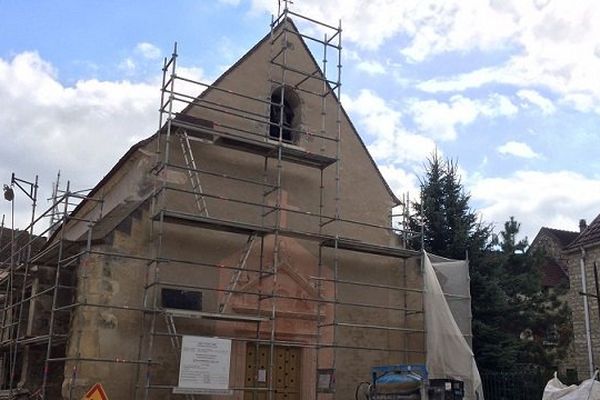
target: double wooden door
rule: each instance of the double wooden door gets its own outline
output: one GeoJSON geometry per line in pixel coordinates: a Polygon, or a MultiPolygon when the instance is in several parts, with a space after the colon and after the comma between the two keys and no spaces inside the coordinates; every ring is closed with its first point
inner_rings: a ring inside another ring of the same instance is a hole
{"type": "MultiPolygon", "coordinates": [[[[273,346],[273,368],[272,370],[274,374],[272,384],[274,392],[273,400],[301,400],[300,394],[301,384],[301,349],[296,347],[273,346]]],[[[246,351],[246,368],[245,387],[249,389],[245,390],[244,400],[268,400],[271,369],[270,367],[271,351],[271,346],[267,345],[257,345],[253,343],[248,343],[246,351]],[[254,390],[249,388],[257,388],[254,390]]]]}

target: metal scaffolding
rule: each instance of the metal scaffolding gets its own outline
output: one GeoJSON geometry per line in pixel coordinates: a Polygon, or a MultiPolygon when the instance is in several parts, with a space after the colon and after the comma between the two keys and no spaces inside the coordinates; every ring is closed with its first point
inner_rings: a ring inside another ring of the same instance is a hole
{"type": "MultiPolygon", "coordinates": [[[[245,399],[273,399],[282,394],[290,394],[277,385],[275,366],[278,345],[314,349],[316,373],[336,370],[336,353],[341,350],[371,351],[400,353],[404,362],[418,360],[425,350],[409,350],[406,337],[425,334],[423,328],[356,322],[339,318],[336,311],[339,306],[403,312],[405,322],[411,315],[422,314],[422,308],[409,308],[406,293],[422,294],[421,288],[389,285],[341,279],[340,252],[356,252],[390,258],[406,258],[416,256],[416,252],[342,237],[336,230],[344,224],[391,232],[401,231],[390,227],[342,218],[340,195],[341,127],[342,113],[339,101],[335,101],[335,129],[327,127],[328,101],[341,98],[341,24],[336,27],[322,23],[289,10],[287,4],[271,24],[268,82],[268,95],[264,98],[252,97],[244,93],[184,78],[177,74],[177,47],[164,65],[159,139],[157,145],[156,190],[151,213],[154,221],[155,258],[148,266],[144,308],[153,310],[148,329],[147,360],[143,398],[150,398],[153,392],[172,391],[176,386],[156,383],[161,375],[155,339],[165,335],[176,339],[174,349],[180,351],[179,339],[182,335],[194,333],[193,329],[183,334],[175,328],[175,321],[182,318],[203,318],[223,322],[255,324],[256,337],[229,336],[234,341],[254,343],[253,357],[259,358],[259,349],[267,349],[266,382],[252,379],[243,386],[230,389],[244,393],[245,399]],[[231,277],[226,287],[190,284],[185,289],[217,292],[224,298],[215,314],[183,312],[161,308],[159,287],[183,285],[161,279],[161,271],[175,261],[163,253],[169,225],[191,226],[196,229],[235,233],[246,237],[238,264],[229,266],[209,264],[194,260],[198,265],[230,270],[231,277]],[[316,299],[301,299],[316,304],[315,340],[302,342],[282,340],[277,335],[282,301],[297,298],[276,293],[281,260],[282,242],[286,237],[313,242],[318,254],[318,269],[316,275],[310,277],[317,291],[316,299]],[[249,179],[197,167],[190,142],[199,147],[216,145],[264,158],[263,179],[249,179]],[[284,166],[291,162],[298,168],[316,169],[321,174],[316,189],[320,200],[318,213],[290,208],[284,201],[284,166]],[[318,133],[292,127],[285,121],[286,91],[300,92],[305,96],[318,98],[320,105],[321,126],[318,133]],[[404,345],[394,348],[381,348],[343,344],[336,337],[342,328],[375,332],[382,331],[400,332],[405,335],[404,345]],[[263,195],[260,203],[203,190],[200,181],[206,175],[232,180],[262,187],[263,195]],[[338,285],[402,292],[403,304],[386,306],[339,299],[338,285]],[[290,38],[294,36],[322,46],[322,64],[315,69],[305,70],[289,61],[290,38]],[[261,209],[260,220],[255,223],[233,220],[213,213],[210,206],[227,208],[226,203],[261,209]],[[233,294],[257,296],[255,316],[241,315],[230,312],[228,304],[233,294]],[[218,102],[206,97],[189,96],[177,89],[177,84],[182,82],[205,88],[205,92],[222,92],[230,101],[218,102]],[[196,212],[183,212],[169,208],[169,193],[192,195],[197,206],[196,212]],[[318,220],[316,230],[296,230],[282,223],[284,213],[318,220]],[[168,169],[186,171],[192,190],[170,186],[162,177],[168,169]],[[333,214],[325,213],[326,172],[333,169],[333,214]],[[304,139],[323,141],[322,149],[334,147],[333,151],[309,152],[293,144],[304,139]],[[242,273],[257,273],[259,290],[250,291],[237,285],[242,273]],[[299,33],[291,21],[292,16],[295,20],[312,25],[311,31],[326,31],[322,39],[299,33]],[[174,162],[172,141],[177,137],[183,144],[185,165],[174,162]],[[260,263],[253,268],[247,265],[249,254],[256,240],[260,241],[260,263]],[[333,275],[329,277],[323,271],[326,250],[333,261],[333,275]],[[207,111],[214,115],[212,121],[193,116],[195,110],[207,111]],[[161,313],[168,322],[167,332],[158,329],[161,313]],[[323,298],[323,285],[332,286],[331,296],[323,298]],[[324,321],[326,307],[333,308],[332,320],[324,321]],[[335,68],[328,70],[328,58],[334,52],[335,68]],[[264,254],[267,240],[272,240],[271,255],[264,254]],[[319,92],[306,83],[319,81],[319,92]],[[246,107],[233,106],[237,99],[247,103],[246,107]],[[260,282],[271,278],[266,291],[260,282]],[[275,102],[272,95],[273,88],[280,91],[275,102]],[[278,120],[271,118],[275,107],[278,120]],[[267,112],[251,112],[262,107],[267,112]],[[247,129],[254,124],[258,129],[247,129]],[[175,112],[183,106],[184,112],[175,112]]],[[[315,398],[330,398],[335,388],[327,389],[314,384],[315,398]]],[[[407,242],[407,232],[402,236],[407,242]]]]}
{"type": "Polygon", "coordinates": [[[406,244],[412,233],[387,225],[343,217],[341,192],[342,124],[345,117],[340,106],[342,59],[342,29],[293,12],[285,1],[266,39],[269,49],[264,96],[256,96],[217,82],[210,84],[177,75],[177,44],[170,58],[164,60],[158,133],[145,143],[155,148],[151,195],[122,207],[121,216],[140,210],[140,224],[149,228],[131,237],[143,246],[125,246],[118,251],[101,241],[108,229],[114,210],[104,210],[106,193],[101,187],[85,193],[58,189],[58,177],[49,208],[36,216],[37,183],[13,179],[13,186],[21,188],[33,202],[31,224],[23,231],[0,229],[2,308],[1,346],[3,367],[0,382],[8,399],[27,392],[40,398],[78,398],[79,379],[90,365],[111,365],[133,376],[127,399],[193,398],[210,392],[188,391],[178,387],[176,372],[185,335],[214,336],[230,340],[251,359],[244,383],[229,388],[230,393],[243,400],[300,399],[300,395],[277,370],[279,360],[310,354],[312,393],[303,392],[304,398],[336,399],[337,383],[351,377],[337,377],[341,356],[371,354],[373,359],[390,359],[400,363],[424,362],[424,335],[421,284],[409,284],[410,266],[403,262],[396,281],[348,273],[355,258],[371,257],[376,268],[420,255],[402,246],[359,240],[365,231],[406,244]],[[114,314],[139,323],[134,355],[123,356],[118,349],[102,348],[93,353],[86,349],[89,310],[96,310],[105,325],[114,324],[114,314]],[[144,282],[138,282],[140,298],[131,302],[97,297],[96,274],[115,273],[94,270],[96,262],[117,269],[132,269],[144,275],[144,282]],[[315,177],[313,194],[317,205],[305,209],[288,205],[286,188],[293,187],[292,170],[315,177]],[[307,102],[319,105],[320,126],[316,129],[293,122],[288,109],[300,92],[307,102]],[[318,261],[305,280],[287,264],[287,248],[295,240],[318,261]],[[181,309],[165,302],[165,289],[181,293],[204,293],[207,306],[200,310],[181,309]],[[307,66],[293,62],[293,45],[320,48],[323,62],[307,66]],[[203,255],[205,247],[218,246],[221,239],[232,253],[239,246],[234,260],[226,263],[203,255]],[[314,295],[308,296],[281,292],[279,282],[286,274],[314,295]],[[174,250],[187,237],[198,238],[198,254],[191,259],[174,250]],[[283,328],[299,320],[310,333],[304,340],[282,334],[283,328]],[[347,340],[351,336],[378,336],[397,346],[347,340]],[[294,315],[289,309],[290,302],[304,302],[315,314],[294,315]],[[262,166],[258,171],[245,171],[234,168],[237,157],[262,166]],[[217,279],[184,280],[174,273],[216,275],[217,279]],[[222,168],[218,156],[232,153],[233,167],[222,168]],[[370,300],[348,296],[353,290],[375,293],[370,300]],[[307,26],[316,35],[301,34],[292,20],[307,26]],[[239,296],[247,299],[248,309],[240,311],[239,296]],[[48,321],[38,330],[34,319],[48,321]],[[44,229],[33,228],[49,221],[51,225],[44,229]],[[230,185],[238,185],[238,191],[226,190],[230,185]],[[207,158],[217,151],[216,161],[207,158]]]}
{"type": "Polygon", "coordinates": [[[0,398],[16,399],[35,398],[55,398],[60,395],[62,381],[66,341],[68,337],[68,330],[70,311],[63,309],[64,305],[71,305],[74,292],[72,269],[79,263],[80,257],[91,247],[64,238],[65,227],[77,219],[72,213],[81,200],[94,201],[82,192],[71,192],[68,181],[65,190],[60,190],[58,179],[54,186],[50,206],[37,213],[39,207],[38,188],[38,177],[31,181],[21,179],[12,174],[10,185],[4,187],[5,199],[11,202],[11,228],[5,227],[3,216],[0,232],[0,285],[2,305],[1,313],[0,340],[1,373],[0,380],[0,398]],[[15,229],[15,197],[24,196],[31,202],[31,217],[29,225],[21,230],[15,229]]]}

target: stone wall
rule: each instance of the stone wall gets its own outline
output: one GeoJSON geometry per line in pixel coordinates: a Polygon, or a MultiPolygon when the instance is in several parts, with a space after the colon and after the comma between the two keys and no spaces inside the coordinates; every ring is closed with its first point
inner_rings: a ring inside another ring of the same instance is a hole
{"type": "Polygon", "coordinates": [[[77,301],[80,305],[74,309],[66,354],[68,360],[64,368],[65,374],[62,391],[63,399],[80,399],[92,385],[98,382],[102,383],[112,399],[133,399],[138,371],[140,337],[145,327],[141,310],[143,306],[145,275],[147,262],[140,258],[131,258],[126,256],[146,257],[150,254],[149,247],[148,214],[140,210],[128,218],[101,244],[94,245],[89,253],[83,257],[77,269],[77,301]]]}
{"type": "MultiPolygon", "coordinates": [[[[539,250],[544,251],[545,255],[557,261],[568,269],[570,282],[570,288],[566,295],[560,297],[558,301],[565,302],[570,308],[574,305],[573,300],[573,277],[572,275],[574,266],[570,260],[572,256],[565,254],[562,250],[562,246],[556,238],[543,227],[535,238],[528,252],[539,250]]],[[[567,370],[575,370],[580,371],[575,343],[572,335],[566,354],[559,362],[557,366],[558,372],[561,376],[567,376],[567,370]]],[[[579,268],[578,262],[575,267],[579,268]]],[[[565,349],[556,349],[560,351],[565,349]]]]}
{"type": "MultiPolygon", "coordinates": [[[[240,400],[244,397],[245,371],[246,344],[271,338],[271,330],[279,344],[302,348],[304,399],[314,398],[315,351],[321,351],[318,367],[336,368],[337,399],[351,398],[357,382],[368,379],[372,365],[425,362],[423,332],[408,333],[401,328],[423,331],[422,293],[359,284],[362,282],[400,288],[422,289],[422,279],[418,261],[340,250],[338,259],[317,240],[306,240],[289,235],[274,245],[274,235],[268,235],[250,252],[245,273],[239,276],[244,289],[232,296],[231,305],[236,317],[251,315],[265,317],[260,326],[240,319],[225,323],[223,317],[178,319],[177,333],[233,338],[230,385],[238,389],[231,398],[240,400]],[[324,351],[314,344],[320,328],[330,350],[324,351]],[[343,327],[335,322],[398,328],[390,329],[343,327]],[[359,282],[355,285],[341,282],[333,291],[331,279],[337,272],[340,279],[359,282]],[[256,287],[272,296],[258,307],[256,287]],[[314,293],[322,277],[326,279],[321,299],[314,293]],[[323,313],[315,315],[315,300],[324,302],[323,313]],[[257,283],[258,268],[272,272],[257,283]],[[364,303],[375,307],[342,305],[338,302],[364,303]],[[347,347],[331,351],[334,339],[347,347]],[[276,303],[275,320],[266,312],[276,303]],[[337,321],[332,320],[335,307],[337,321]]],[[[216,314],[249,236],[242,234],[177,224],[153,222],[149,207],[130,218],[81,262],[78,274],[78,299],[82,304],[74,313],[69,348],[62,396],[79,395],[95,381],[103,382],[111,399],[134,399],[136,385],[143,389],[147,375],[163,389],[151,389],[150,399],[180,398],[168,390],[177,384],[178,356],[172,347],[163,316],[149,312],[144,316],[132,309],[159,305],[160,287],[181,287],[202,292],[202,312],[216,314]],[[152,360],[146,365],[131,360],[152,360]],[[120,258],[102,253],[119,253],[120,258]],[[144,297],[144,285],[150,288],[144,297]],[[153,330],[164,335],[149,334],[153,330]]],[[[342,218],[388,227],[394,200],[349,120],[341,114],[340,179],[336,178],[337,165],[331,165],[323,170],[290,162],[281,162],[254,153],[196,141],[192,145],[199,168],[212,173],[202,174],[202,189],[211,217],[239,225],[274,226],[277,213],[268,208],[281,199],[279,227],[305,233],[339,235],[369,243],[391,245],[396,239],[388,229],[336,221],[325,225],[326,218],[339,212],[342,218]],[[280,192],[255,183],[264,181],[280,185],[280,192]],[[240,179],[224,180],[223,175],[240,179]]],[[[140,162],[124,164],[119,174],[122,186],[108,180],[110,204],[147,194],[151,177],[171,187],[153,199],[154,210],[163,209],[200,217],[185,169],[165,166],[157,177],[148,171],[147,158],[139,155],[140,162]]],[[[268,39],[219,80],[220,89],[241,91],[246,97],[234,97],[224,91],[207,90],[204,99],[257,113],[269,112],[264,103],[252,103],[248,98],[264,98],[273,88],[268,79],[270,51],[268,39]]],[[[335,138],[337,134],[337,99],[329,92],[325,122],[321,118],[321,97],[301,95],[302,129],[335,138]]],[[[192,116],[237,128],[238,132],[266,134],[266,126],[212,110],[193,109],[192,116]]],[[[299,69],[314,71],[314,63],[296,35],[289,38],[289,62],[299,69]]],[[[334,140],[324,141],[308,136],[295,145],[310,154],[333,157],[337,153],[334,140]]],[[[181,149],[173,136],[168,161],[181,167],[185,165],[181,149]]],[[[322,81],[308,81],[302,87],[315,91],[322,90],[322,81]]],[[[141,155],[153,154],[153,142],[138,151],[141,155]]],[[[222,397],[202,396],[207,399],[222,397]]]]}
{"type": "MultiPolygon", "coordinates": [[[[579,293],[583,291],[582,287],[580,262],[581,258],[581,251],[574,251],[566,254],[568,258],[568,264],[570,283],[570,288],[568,300],[572,315],[574,338],[575,357],[579,379],[587,379],[589,375],[588,353],[586,339],[584,304],[583,297],[579,293]]],[[[593,298],[588,298],[589,313],[591,326],[594,364],[596,368],[600,365],[600,324],[597,300],[593,298]]],[[[595,293],[593,266],[595,261],[600,263],[600,247],[598,245],[585,250],[585,254],[584,261],[587,285],[587,293],[595,293]]]]}

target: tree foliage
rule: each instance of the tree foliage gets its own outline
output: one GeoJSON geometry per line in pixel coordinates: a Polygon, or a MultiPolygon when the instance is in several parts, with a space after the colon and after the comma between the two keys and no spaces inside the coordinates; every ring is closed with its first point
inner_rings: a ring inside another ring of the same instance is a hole
{"type": "Polygon", "coordinates": [[[504,223],[504,228],[496,237],[490,224],[484,224],[469,205],[470,195],[464,191],[456,161],[442,160],[435,152],[427,161],[424,176],[421,181],[421,201],[412,204],[415,215],[410,221],[411,230],[420,232],[420,223],[424,222],[422,244],[420,238],[412,243],[413,248],[418,249],[423,245],[426,251],[448,258],[459,259],[469,257],[473,323],[473,348],[480,369],[491,371],[509,371],[524,365],[547,369],[555,365],[556,359],[562,355],[543,344],[549,327],[558,326],[559,330],[564,328],[567,313],[560,307],[567,307],[558,300],[561,292],[549,293],[542,290],[540,267],[543,257],[527,252],[527,239],[519,239],[520,223],[512,216],[504,223]]]}
{"type": "MultiPolygon", "coordinates": [[[[425,250],[447,258],[461,259],[468,255],[478,257],[481,251],[489,248],[492,230],[490,225],[483,224],[476,213],[469,206],[470,195],[464,192],[456,161],[442,159],[435,153],[427,160],[425,176],[421,181],[421,202],[414,202],[412,206],[415,212],[415,217],[410,220],[410,228],[414,231],[420,231],[422,222],[424,226],[423,243],[425,250]]],[[[420,237],[412,243],[413,248],[421,248],[420,237]]]]}

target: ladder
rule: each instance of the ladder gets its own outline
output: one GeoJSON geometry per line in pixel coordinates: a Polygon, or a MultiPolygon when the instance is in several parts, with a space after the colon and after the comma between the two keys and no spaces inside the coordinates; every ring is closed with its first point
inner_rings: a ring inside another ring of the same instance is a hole
{"type": "MultiPolygon", "coordinates": [[[[177,332],[173,315],[169,312],[165,312],[164,314],[166,326],[168,331],[170,340],[175,354],[177,358],[181,358],[181,344],[179,336],[177,332]]],[[[185,398],[188,400],[194,400],[197,398],[192,394],[185,394],[185,398]]]]}
{"type": "Polygon", "coordinates": [[[231,277],[230,281],[225,291],[225,296],[219,308],[219,312],[222,313],[226,312],[227,305],[238,283],[244,269],[245,269],[247,260],[251,252],[254,243],[258,233],[252,233],[248,238],[238,264],[237,269],[233,273],[231,277]]]}
{"type": "Polygon", "coordinates": [[[187,169],[188,177],[190,181],[195,199],[195,203],[201,215],[209,216],[206,201],[204,197],[197,166],[195,160],[187,131],[183,130],[179,135],[179,139],[187,169]]]}

